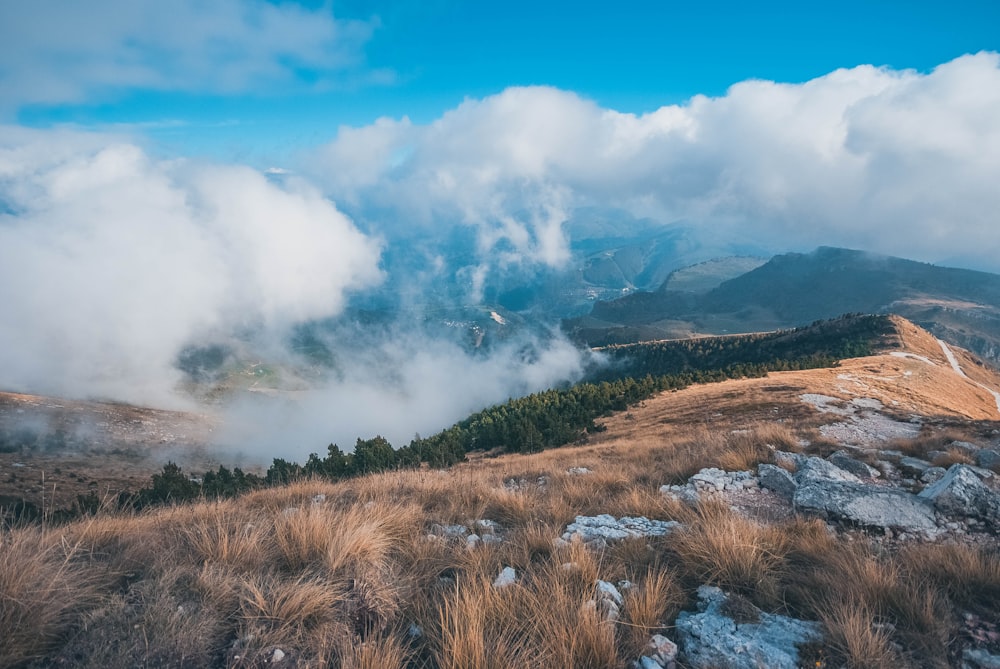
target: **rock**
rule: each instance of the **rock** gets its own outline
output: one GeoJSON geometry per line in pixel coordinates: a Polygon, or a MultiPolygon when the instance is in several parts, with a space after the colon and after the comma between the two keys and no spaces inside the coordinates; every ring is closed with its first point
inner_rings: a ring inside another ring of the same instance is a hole
{"type": "Polygon", "coordinates": [[[624,604],[624,598],[614,584],[601,580],[596,581],[597,599],[609,599],[620,607],[624,604]]]}
{"type": "Polygon", "coordinates": [[[918,477],[933,465],[929,462],[915,457],[906,456],[901,458],[898,463],[898,468],[905,474],[918,477]]]}
{"type": "Polygon", "coordinates": [[[772,455],[772,459],[774,464],[787,470],[789,469],[793,471],[797,469],[801,463],[807,459],[807,456],[795,453],[783,451],[775,451],[772,455]]]}
{"type": "Polygon", "coordinates": [[[928,501],[896,488],[844,481],[813,480],[799,485],[793,498],[793,505],[797,511],[813,513],[825,518],[838,519],[869,527],[888,528],[933,534],[936,530],[936,522],[933,507],[928,501]]]}
{"type": "Polygon", "coordinates": [[[794,477],[799,486],[812,481],[832,481],[860,483],[860,479],[853,474],[838,467],[832,463],[817,457],[808,457],[799,467],[794,477]]]}
{"type": "Polygon", "coordinates": [[[1000,669],[1000,655],[994,655],[989,653],[983,649],[974,649],[968,648],[963,651],[963,667],[968,667],[971,669],[1000,669]]]}
{"type": "Polygon", "coordinates": [[[514,568],[507,566],[509,567],[504,567],[500,574],[493,583],[493,588],[503,588],[516,584],[516,572],[514,568]]]}
{"type": "Polygon", "coordinates": [[[656,634],[650,639],[643,652],[640,662],[644,659],[652,660],[653,664],[644,666],[653,666],[662,669],[672,665],[676,660],[678,653],[678,648],[676,644],[668,638],[660,634],[656,634]]]}
{"type": "Polygon", "coordinates": [[[758,465],[758,478],[760,486],[769,489],[790,499],[794,496],[797,484],[792,476],[789,472],[782,468],[771,464],[762,463],[758,465]]]}
{"type": "Polygon", "coordinates": [[[591,469],[584,467],[573,467],[569,469],[568,468],[567,473],[571,475],[584,475],[592,473],[591,469]]]}
{"type": "Polygon", "coordinates": [[[772,669],[797,669],[799,665],[798,646],[804,643],[822,640],[821,627],[818,623],[803,621],[775,614],[761,613],[758,622],[737,624],[734,620],[722,613],[727,597],[719,588],[704,585],[698,588],[698,613],[682,612],[675,621],[684,662],[694,669],[758,669],[763,666],[772,669]]]}
{"type": "Polygon", "coordinates": [[[653,658],[648,656],[642,656],[632,665],[638,669],[664,669],[665,665],[658,662],[653,658]]]}
{"type": "Polygon", "coordinates": [[[569,542],[575,536],[579,537],[583,542],[588,544],[594,541],[619,541],[623,539],[666,535],[680,524],[675,521],[669,521],[651,520],[644,517],[623,517],[618,519],[608,514],[604,514],[596,516],[577,516],[574,522],[568,525],[561,539],[569,542]]]}
{"type": "Polygon", "coordinates": [[[932,484],[939,480],[946,474],[946,470],[941,467],[934,466],[927,469],[920,477],[920,481],[926,484],[932,484]]]}
{"type": "Polygon", "coordinates": [[[716,468],[704,468],[688,479],[688,483],[700,490],[705,489],[719,491],[724,490],[727,482],[726,471],[716,468]]]}
{"type": "Polygon", "coordinates": [[[949,515],[983,519],[987,521],[994,522],[1000,519],[1000,496],[984,484],[974,468],[959,463],[951,466],[940,480],[924,489],[918,496],[930,502],[941,512],[949,515]]]}
{"type": "Polygon", "coordinates": [[[839,468],[863,479],[871,479],[880,477],[880,472],[876,469],[854,458],[845,451],[841,450],[834,453],[828,456],[827,460],[839,468]]]}
{"type": "Polygon", "coordinates": [[[949,443],[946,447],[947,449],[957,451],[963,453],[968,456],[973,456],[980,450],[978,446],[969,442],[956,440],[949,443]]]}
{"type": "Polygon", "coordinates": [[[448,538],[461,538],[468,534],[468,528],[463,525],[448,525],[434,524],[431,528],[431,533],[438,536],[448,538]]]}
{"type": "Polygon", "coordinates": [[[323,504],[326,500],[326,495],[322,493],[318,493],[312,497],[311,502],[314,505],[319,505],[323,504]]]}
{"type": "Polygon", "coordinates": [[[419,639],[423,637],[424,633],[422,627],[415,622],[411,622],[408,628],[407,635],[412,639],[419,639]]]}
{"type": "Polygon", "coordinates": [[[990,449],[986,449],[977,452],[975,458],[976,463],[980,468],[990,469],[1000,464],[1000,451],[990,449]]]}
{"type": "Polygon", "coordinates": [[[498,525],[495,521],[487,519],[479,519],[475,521],[475,526],[480,534],[492,534],[497,533],[498,525]]]}
{"type": "Polygon", "coordinates": [[[476,534],[472,534],[466,537],[466,545],[469,550],[473,550],[483,543],[481,537],[476,534]]]}
{"type": "Polygon", "coordinates": [[[278,663],[284,660],[285,654],[280,648],[276,648],[272,653],[271,662],[274,663],[278,663]]]}
{"type": "Polygon", "coordinates": [[[885,460],[891,463],[898,463],[905,455],[902,451],[889,449],[882,449],[877,451],[877,457],[882,460],[885,460]]]}

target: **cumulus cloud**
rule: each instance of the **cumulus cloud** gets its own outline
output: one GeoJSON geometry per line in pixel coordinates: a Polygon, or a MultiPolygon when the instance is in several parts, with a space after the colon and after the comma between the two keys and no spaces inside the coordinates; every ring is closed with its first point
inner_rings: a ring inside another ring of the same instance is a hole
{"type": "Polygon", "coordinates": [[[417,226],[439,234],[442,227],[466,224],[476,231],[483,268],[519,261],[558,267],[567,257],[568,238],[561,222],[577,207],[620,207],[637,217],[650,216],[667,223],[682,219],[699,226],[706,235],[739,236],[778,251],[824,244],[843,245],[931,261],[950,260],[1000,270],[1000,228],[995,224],[1000,198],[1000,55],[982,52],[945,63],[928,73],[863,66],[839,70],[800,85],[752,80],[735,84],[722,98],[697,97],[638,116],[606,109],[573,93],[544,87],[512,88],[482,100],[469,100],[427,125],[384,119],[364,128],[342,128],[335,141],[310,155],[306,168],[345,209],[387,233],[417,226]]]}
{"type": "Polygon", "coordinates": [[[292,179],[280,187],[250,168],[151,159],[140,147],[102,137],[60,132],[0,128],[0,379],[6,388],[62,394],[106,396],[124,400],[163,403],[176,402],[177,356],[184,347],[250,330],[278,331],[300,321],[333,316],[342,310],[347,294],[379,283],[380,244],[362,233],[314,188],[292,179]]]}
{"type": "Polygon", "coordinates": [[[373,23],[335,19],[326,6],[313,10],[291,2],[273,3],[262,0],[177,0],[169,3],[152,0],[94,0],[83,3],[70,0],[37,0],[5,3],[0,32],[0,107],[10,110],[23,104],[75,102],[132,88],[223,93],[242,91],[265,84],[278,87],[296,82],[300,72],[307,69],[317,84],[329,83],[336,75],[357,67],[362,59],[362,48],[372,34],[373,23]]]}

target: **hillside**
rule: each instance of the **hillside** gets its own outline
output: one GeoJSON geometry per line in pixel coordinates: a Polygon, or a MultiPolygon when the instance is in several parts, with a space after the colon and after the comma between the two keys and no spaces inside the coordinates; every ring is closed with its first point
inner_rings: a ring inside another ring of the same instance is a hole
{"type": "Polygon", "coordinates": [[[1000,275],[943,267],[849,250],[823,247],[810,254],[783,254],[702,294],[671,290],[669,282],[659,291],[633,294],[613,301],[597,303],[589,316],[567,322],[567,328],[583,340],[595,345],[688,335],[692,333],[717,334],[789,328],[848,312],[895,313],[914,321],[947,341],[973,351],[991,363],[1000,362],[1000,275]]]}
{"type": "Polygon", "coordinates": [[[538,453],[488,457],[481,452],[447,469],[405,469],[340,480],[306,479],[220,501],[203,500],[136,513],[110,510],[68,524],[3,530],[0,534],[0,665],[18,667],[206,666],[215,667],[311,666],[452,669],[499,667],[721,667],[748,653],[766,667],[977,667],[999,655],[1000,503],[997,480],[1000,377],[970,354],[948,345],[897,317],[876,351],[829,368],[798,369],[665,391],[599,420],[604,427],[579,444],[538,453]]]}

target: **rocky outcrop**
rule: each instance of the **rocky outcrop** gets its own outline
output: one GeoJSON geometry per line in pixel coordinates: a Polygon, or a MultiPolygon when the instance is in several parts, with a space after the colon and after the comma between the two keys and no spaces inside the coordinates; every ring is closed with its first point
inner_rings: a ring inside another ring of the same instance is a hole
{"type": "Polygon", "coordinates": [[[772,669],[797,669],[800,665],[799,648],[802,644],[821,641],[822,635],[819,623],[803,621],[783,616],[756,611],[754,622],[738,622],[726,614],[728,598],[719,588],[704,585],[698,588],[698,613],[682,612],[677,619],[676,624],[682,660],[693,669],[758,669],[763,666],[772,669]]]}
{"type": "Polygon", "coordinates": [[[792,499],[795,493],[797,487],[797,483],[790,473],[785,468],[769,464],[763,463],[758,466],[758,478],[760,486],[773,491],[783,496],[788,499],[792,499]]]}
{"type": "Polygon", "coordinates": [[[827,460],[842,470],[846,471],[861,479],[872,479],[880,477],[881,473],[876,469],[853,457],[847,452],[842,450],[834,453],[827,457],[827,460]]]}
{"type": "Polygon", "coordinates": [[[675,521],[650,520],[644,517],[628,517],[616,518],[608,513],[595,516],[578,516],[567,527],[561,538],[562,541],[569,542],[575,538],[595,547],[599,547],[611,542],[625,539],[666,535],[680,524],[675,521]]]}
{"type": "Polygon", "coordinates": [[[919,495],[921,499],[929,502],[942,513],[953,516],[976,518],[995,524],[1000,518],[1000,496],[984,483],[980,474],[976,469],[963,464],[956,464],[951,466],[940,480],[924,489],[919,495]]]}
{"type": "Polygon", "coordinates": [[[793,503],[796,510],[869,527],[889,528],[911,532],[934,533],[937,528],[935,513],[930,503],[898,488],[840,481],[813,480],[807,484],[799,485],[793,498],[793,503]]]}

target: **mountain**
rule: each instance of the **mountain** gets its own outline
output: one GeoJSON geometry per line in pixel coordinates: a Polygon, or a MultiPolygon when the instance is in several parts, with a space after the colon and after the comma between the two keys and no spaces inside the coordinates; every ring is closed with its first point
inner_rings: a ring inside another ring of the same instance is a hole
{"type": "Polygon", "coordinates": [[[719,334],[787,328],[849,312],[896,313],[909,318],[945,340],[969,349],[994,364],[1000,362],[1000,275],[934,265],[847,249],[821,247],[810,254],[791,253],[775,256],[766,263],[702,293],[676,290],[668,280],[658,291],[636,293],[613,301],[597,303],[587,317],[566,321],[566,329],[578,339],[595,345],[700,334],[719,334]]]}
{"type": "MultiPolygon", "coordinates": [[[[0,666],[22,669],[42,667],[198,666],[211,667],[316,666],[451,669],[474,667],[694,667],[745,666],[790,667],[986,667],[1000,659],[1000,556],[1000,455],[997,451],[999,374],[900,317],[838,318],[840,326],[867,321],[888,324],[870,355],[843,360],[835,367],[770,372],[767,376],[695,384],[651,396],[600,418],[600,428],[578,442],[540,453],[472,454],[450,468],[404,467],[346,478],[321,469],[285,482],[266,480],[232,498],[205,493],[209,475],[194,480],[171,463],[150,478],[164,500],[141,511],[112,509],[115,497],[98,478],[83,518],[61,518],[48,507],[65,478],[84,478],[76,463],[28,452],[0,456],[0,485],[25,487],[39,499],[43,517],[30,526],[6,526],[0,533],[0,666]]],[[[7,398],[7,415],[25,421],[32,411],[97,412],[104,421],[110,407],[23,396],[7,398]]],[[[149,428],[143,415],[120,409],[121,427],[141,435],[149,428]]],[[[109,452],[102,457],[108,478],[128,461],[128,454],[109,452]]],[[[713,338],[721,346],[734,339],[752,343],[751,336],[713,338]]],[[[181,416],[158,416],[160,430],[181,416]]],[[[761,342],[797,338],[762,335],[761,342]]]]}

